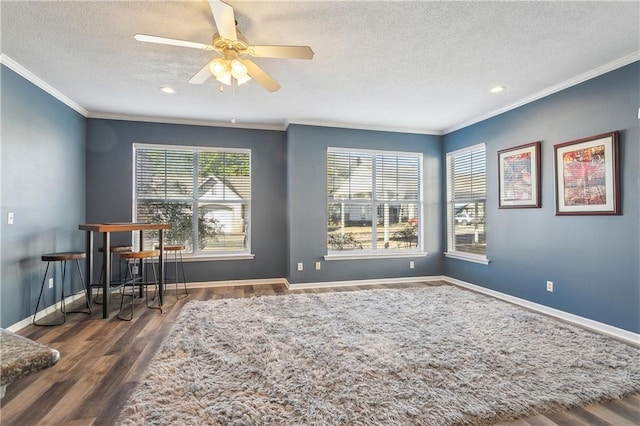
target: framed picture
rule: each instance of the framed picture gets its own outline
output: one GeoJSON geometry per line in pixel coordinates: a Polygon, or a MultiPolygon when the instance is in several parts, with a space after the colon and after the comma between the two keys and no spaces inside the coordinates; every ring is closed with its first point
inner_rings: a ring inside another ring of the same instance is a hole
{"type": "Polygon", "coordinates": [[[540,151],[541,144],[539,141],[499,151],[498,152],[498,167],[499,177],[498,181],[499,191],[499,208],[537,208],[541,207],[541,200],[540,187],[541,179],[540,170],[541,166],[540,151]]]}
{"type": "Polygon", "coordinates": [[[555,145],[556,205],[556,215],[621,215],[620,188],[618,162],[618,137],[617,132],[612,132],[555,145]]]}

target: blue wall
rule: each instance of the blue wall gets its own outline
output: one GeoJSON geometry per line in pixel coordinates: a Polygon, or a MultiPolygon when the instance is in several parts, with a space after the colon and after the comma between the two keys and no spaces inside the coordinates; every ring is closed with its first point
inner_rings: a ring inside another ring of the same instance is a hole
{"type": "Polygon", "coordinates": [[[292,283],[317,282],[413,276],[439,275],[441,267],[441,195],[439,182],[441,171],[441,137],[424,135],[295,125],[290,125],[287,134],[289,243],[288,248],[288,280],[292,283]],[[426,225],[424,230],[425,250],[430,253],[428,257],[381,259],[323,261],[326,250],[327,216],[326,157],[328,147],[343,147],[361,149],[421,152],[424,160],[425,207],[424,218],[426,225]],[[314,270],[314,262],[321,262],[321,270],[314,270]],[[303,262],[304,271],[297,271],[298,262],[303,262]],[[409,260],[415,261],[415,269],[409,269],[409,260]]]}
{"type": "MultiPolygon", "coordinates": [[[[286,156],[286,140],[284,132],[167,124],[125,121],[89,119],[87,127],[87,223],[132,221],[132,166],[133,143],[142,143],[241,148],[252,149],[252,163],[251,248],[255,258],[251,260],[224,260],[188,262],[184,265],[188,281],[197,282],[243,279],[280,278],[286,276],[286,156]]],[[[131,233],[113,234],[113,242],[131,242],[131,233]]]]}
{"type": "MultiPolygon", "coordinates": [[[[85,219],[85,153],[86,125],[83,117],[7,68],[2,65],[1,70],[1,222],[0,294],[1,306],[1,326],[6,327],[33,314],[46,265],[40,258],[43,253],[84,249],[84,236],[77,226],[85,219]],[[7,212],[13,212],[15,216],[14,225],[7,225],[7,212]]],[[[53,303],[54,289],[58,299],[60,294],[60,270],[56,268],[53,290],[45,289],[45,307],[53,303]]],[[[82,288],[77,278],[73,284],[74,292],[82,288]]]]}
{"type": "MultiPolygon", "coordinates": [[[[442,137],[295,125],[282,132],[91,119],[86,119],[3,66],[2,71],[2,163],[1,270],[0,294],[3,328],[32,315],[45,264],[39,258],[45,252],[83,249],[85,236],[76,228],[80,222],[131,221],[132,142],[250,148],[253,155],[252,244],[253,260],[189,262],[187,266],[188,281],[281,278],[297,283],[413,276],[446,275],[635,332],[640,332],[640,174],[639,85],[640,65],[635,63],[522,107],[442,137]],[[425,170],[425,247],[430,256],[414,259],[416,267],[411,271],[408,259],[324,261],[326,232],[326,150],[327,146],[423,152],[425,170]],[[555,216],[554,201],[553,144],[611,131],[619,130],[623,216],[555,216]],[[444,217],[444,153],[481,142],[487,143],[488,179],[487,237],[489,266],[441,257],[445,246],[444,217]],[[497,150],[542,140],[542,209],[497,209],[497,150]],[[6,225],[6,213],[15,212],[15,225],[6,225]],[[555,291],[549,294],[545,289],[546,280],[555,281],[555,291]],[[312,269],[315,261],[323,262],[320,272],[312,269]],[[306,264],[301,273],[295,267],[298,262],[306,264]]],[[[47,301],[51,304],[54,292],[47,290],[47,301]]],[[[129,235],[114,235],[114,240],[127,239],[129,235]]]]}
{"type": "Polygon", "coordinates": [[[482,142],[487,146],[488,185],[487,204],[487,256],[492,262],[487,266],[451,259],[445,259],[443,273],[449,276],[618,327],[636,332],[640,332],[640,200],[640,136],[638,115],[640,87],[639,82],[640,66],[637,62],[535,102],[444,136],[445,152],[482,142]],[[623,215],[619,216],[555,216],[554,191],[554,145],[615,130],[619,131],[620,161],[623,215]],[[497,151],[538,140],[542,141],[542,209],[497,209],[497,151]],[[554,281],[554,292],[546,292],[546,280],[554,281]]]}

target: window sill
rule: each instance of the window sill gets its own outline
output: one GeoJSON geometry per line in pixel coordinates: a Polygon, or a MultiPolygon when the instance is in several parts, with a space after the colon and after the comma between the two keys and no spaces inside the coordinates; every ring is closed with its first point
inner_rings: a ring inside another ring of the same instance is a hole
{"type": "MultiPolygon", "coordinates": [[[[183,255],[183,262],[214,261],[221,261],[244,260],[250,260],[254,259],[255,255],[247,253],[239,254],[228,254],[206,255],[183,255]]],[[[172,258],[167,257],[167,260],[171,260],[172,258]]]]}
{"type": "Polygon", "coordinates": [[[427,252],[419,251],[411,251],[413,252],[391,253],[367,253],[355,254],[351,253],[347,254],[328,254],[324,256],[324,260],[328,261],[341,260],[355,260],[372,259],[395,258],[406,258],[425,257],[429,254],[427,252]]]}
{"type": "Polygon", "coordinates": [[[468,254],[459,252],[443,252],[446,257],[465,261],[482,264],[487,265],[490,263],[490,260],[484,256],[468,254]]]}

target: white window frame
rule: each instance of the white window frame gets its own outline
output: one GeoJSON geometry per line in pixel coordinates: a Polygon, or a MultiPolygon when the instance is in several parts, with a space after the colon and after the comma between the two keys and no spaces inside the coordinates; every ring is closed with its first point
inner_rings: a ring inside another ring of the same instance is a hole
{"type": "MultiPolygon", "coordinates": [[[[153,144],[145,143],[133,143],[132,170],[132,195],[132,215],[134,222],[137,221],[137,208],[138,196],[136,192],[136,168],[137,164],[136,157],[136,151],[139,149],[151,149],[177,151],[191,151],[196,154],[202,152],[231,153],[236,153],[247,154],[249,157],[249,196],[248,200],[237,201],[225,199],[219,201],[227,204],[245,204],[247,211],[246,237],[247,241],[245,250],[229,250],[212,253],[202,251],[195,247],[192,253],[184,252],[184,260],[189,261],[212,260],[240,260],[253,259],[254,255],[251,252],[251,236],[252,174],[252,160],[251,149],[178,145],[153,144]]],[[[195,160],[194,169],[194,196],[190,198],[186,198],[182,200],[176,199],[170,200],[178,202],[181,201],[192,204],[196,213],[200,201],[196,198],[197,190],[198,162],[195,160]]],[[[134,245],[139,247],[139,234],[134,232],[134,245]]],[[[197,233],[196,226],[197,221],[194,221],[194,235],[197,233]]],[[[208,203],[213,200],[207,200],[208,203]]]]}
{"type": "MultiPolygon", "coordinates": [[[[447,257],[478,263],[486,265],[491,263],[486,254],[479,254],[456,250],[455,245],[455,204],[474,203],[483,200],[486,216],[486,197],[487,193],[486,186],[486,143],[480,143],[475,145],[467,147],[447,153],[445,165],[446,171],[446,195],[447,199],[446,206],[446,235],[447,251],[443,253],[447,257]],[[460,198],[454,199],[454,184],[450,166],[452,158],[469,155],[473,152],[480,150],[481,148],[484,152],[485,159],[484,163],[485,175],[485,190],[482,198],[475,197],[471,198],[460,198]]],[[[485,220],[484,228],[485,236],[485,241],[487,236],[485,220]]]]}
{"type": "MultiPolygon", "coordinates": [[[[327,253],[324,257],[325,260],[349,260],[364,259],[387,258],[424,257],[428,255],[424,250],[423,222],[424,210],[424,189],[423,180],[424,169],[423,154],[419,152],[413,152],[348,148],[336,147],[328,147],[325,161],[330,153],[368,154],[372,156],[372,195],[371,200],[363,200],[355,199],[349,200],[350,204],[367,206],[371,208],[372,216],[372,239],[377,239],[377,223],[375,219],[378,206],[389,202],[389,200],[376,200],[376,172],[375,155],[413,157],[418,159],[419,169],[418,185],[419,189],[419,200],[409,200],[416,203],[418,207],[417,222],[417,244],[416,248],[390,249],[378,249],[374,248],[343,251],[339,250],[330,250],[329,246],[326,247],[327,253]]],[[[328,190],[324,190],[327,195],[327,219],[325,225],[328,221],[328,205],[338,201],[329,196],[328,190]]],[[[325,180],[328,176],[328,168],[325,180]]]]}

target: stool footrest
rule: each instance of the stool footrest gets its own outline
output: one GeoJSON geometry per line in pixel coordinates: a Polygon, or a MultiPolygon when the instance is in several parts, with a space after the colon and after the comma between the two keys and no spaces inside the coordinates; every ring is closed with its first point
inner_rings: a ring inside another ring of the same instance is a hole
{"type": "MultiPolygon", "coordinates": [[[[123,283],[119,281],[113,281],[107,286],[112,289],[117,288],[123,285],[123,283]]],[[[103,288],[103,284],[101,283],[95,283],[90,285],[90,288],[97,288],[101,289],[103,288]]]]}

